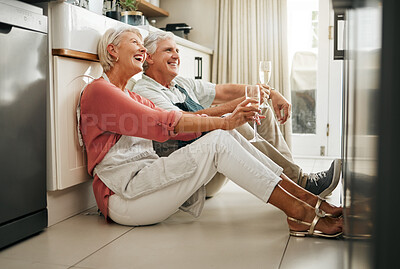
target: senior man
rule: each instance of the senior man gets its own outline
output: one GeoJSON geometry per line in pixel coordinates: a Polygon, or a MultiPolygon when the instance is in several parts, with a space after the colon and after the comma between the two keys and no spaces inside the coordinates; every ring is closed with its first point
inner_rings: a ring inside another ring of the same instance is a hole
{"type": "MultiPolygon", "coordinates": [[[[144,72],[142,78],[136,82],[132,90],[137,93],[149,99],[156,105],[167,110],[182,110],[188,113],[205,114],[212,116],[221,116],[234,110],[237,104],[244,100],[245,84],[217,84],[177,76],[180,63],[179,51],[172,32],[152,32],[145,38],[144,45],[147,49],[147,59],[143,66],[144,72]]],[[[332,192],[338,183],[341,171],[341,160],[334,160],[329,170],[310,174],[303,173],[301,168],[294,163],[291,153],[281,133],[271,107],[263,108],[262,114],[266,117],[261,122],[258,132],[262,139],[258,142],[252,142],[253,145],[284,169],[284,173],[297,184],[309,191],[323,198],[332,192]]],[[[285,123],[290,116],[291,105],[279,92],[275,91],[264,85],[265,93],[272,103],[277,118],[280,123],[285,123]]],[[[253,136],[253,130],[248,123],[236,129],[249,141],[253,136]]],[[[159,146],[155,146],[156,151],[162,155],[162,151],[159,146]]],[[[180,147],[185,144],[181,144],[175,147],[180,147]]]]}

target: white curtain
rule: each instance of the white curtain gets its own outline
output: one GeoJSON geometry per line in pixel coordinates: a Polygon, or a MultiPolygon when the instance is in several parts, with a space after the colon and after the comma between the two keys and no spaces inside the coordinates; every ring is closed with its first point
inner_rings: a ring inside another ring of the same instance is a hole
{"type": "MultiPolygon", "coordinates": [[[[213,83],[235,83],[254,84],[259,83],[258,72],[258,64],[260,60],[268,60],[272,61],[272,73],[271,80],[269,84],[284,95],[286,99],[290,100],[289,78],[287,54],[287,0],[217,0],[217,26],[215,41],[215,47],[213,60],[212,79],[213,83]]],[[[291,123],[289,119],[286,124],[282,126],[282,131],[290,148],[291,140],[291,123]]]]}

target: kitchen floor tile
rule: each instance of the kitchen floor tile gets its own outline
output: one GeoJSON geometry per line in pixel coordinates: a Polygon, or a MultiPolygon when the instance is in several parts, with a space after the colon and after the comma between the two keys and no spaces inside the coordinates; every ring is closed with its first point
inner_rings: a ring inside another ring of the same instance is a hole
{"type": "Polygon", "coordinates": [[[278,268],[288,240],[288,230],[285,215],[277,209],[265,204],[250,194],[229,182],[225,187],[222,193],[207,201],[202,215],[197,220],[185,213],[181,212],[176,213],[167,220],[157,225],[135,228],[76,265],[77,267],[92,268],[197,268],[278,268]]]}
{"type": "Polygon", "coordinates": [[[295,163],[300,166],[300,167],[304,169],[303,167],[313,167],[315,162],[315,159],[306,158],[294,157],[294,163],[295,163]]]}
{"type": "Polygon", "coordinates": [[[346,246],[346,242],[343,240],[329,239],[307,238],[290,237],[289,243],[282,261],[280,269],[306,268],[309,269],[318,269],[322,268],[327,269],[334,269],[345,268],[345,256],[347,251],[346,246]]]}
{"type": "Polygon", "coordinates": [[[4,258],[0,258],[0,268],[9,269],[23,269],[21,268],[28,269],[67,269],[70,267],[65,265],[50,264],[46,264],[42,263],[25,261],[21,260],[8,259],[4,258]]]}
{"type": "Polygon", "coordinates": [[[324,171],[329,169],[334,159],[322,158],[324,159],[317,159],[314,164],[314,168],[312,168],[316,171],[324,171]]]}
{"type": "Polygon", "coordinates": [[[40,233],[5,249],[0,252],[0,258],[12,259],[35,263],[55,264],[72,266],[105,245],[114,240],[128,231],[133,228],[114,224],[107,224],[101,215],[90,215],[80,214],[57,224],[46,229],[40,233]]]}

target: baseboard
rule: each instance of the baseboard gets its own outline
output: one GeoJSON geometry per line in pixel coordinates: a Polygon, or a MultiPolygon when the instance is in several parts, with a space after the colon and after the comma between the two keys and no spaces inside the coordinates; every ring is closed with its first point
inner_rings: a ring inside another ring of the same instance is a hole
{"type": "Polygon", "coordinates": [[[48,191],[47,194],[48,222],[48,226],[51,226],[59,222],[71,217],[84,211],[97,205],[96,204],[92,189],[92,180],[60,191],[48,191]]]}

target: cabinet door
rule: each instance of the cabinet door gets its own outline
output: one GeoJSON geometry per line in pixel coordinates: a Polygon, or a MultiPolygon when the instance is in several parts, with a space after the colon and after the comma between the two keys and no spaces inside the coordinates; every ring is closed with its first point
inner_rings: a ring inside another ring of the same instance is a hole
{"type": "Polygon", "coordinates": [[[53,128],[55,128],[55,161],[51,162],[55,165],[56,187],[56,189],[61,190],[75,185],[81,183],[90,179],[87,170],[86,154],[83,148],[79,145],[77,133],[77,124],[76,109],[78,102],[80,93],[85,84],[92,80],[88,76],[95,78],[101,77],[102,69],[98,62],[94,62],[58,56],[53,57],[54,63],[54,119],[53,128]]]}
{"type": "Polygon", "coordinates": [[[200,79],[206,81],[210,81],[211,75],[211,70],[210,66],[211,62],[211,56],[208,54],[180,45],[178,45],[181,62],[180,66],[179,75],[183,77],[191,78],[196,79],[200,79]]]}

